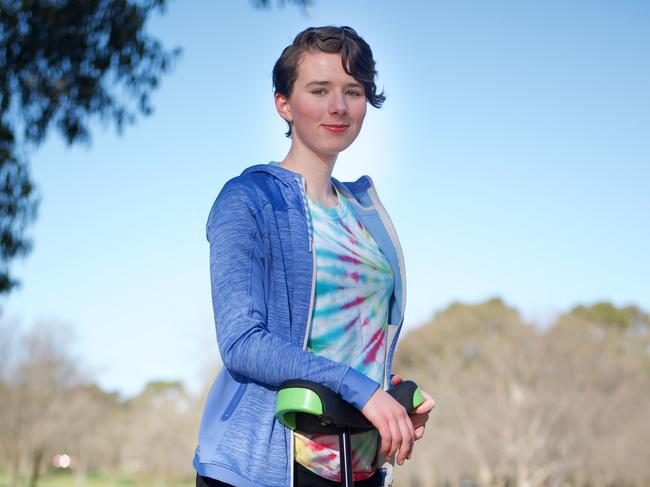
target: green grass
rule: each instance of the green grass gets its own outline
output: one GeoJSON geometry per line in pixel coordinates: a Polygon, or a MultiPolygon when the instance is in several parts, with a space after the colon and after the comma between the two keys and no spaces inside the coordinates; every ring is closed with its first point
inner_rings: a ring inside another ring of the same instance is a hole
{"type": "MultiPolygon", "coordinates": [[[[168,480],[164,482],[156,482],[154,478],[146,476],[139,476],[119,473],[113,484],[107,476],[97,472],[88,472],[85,481],[84,487],[193,487],[195,483],[194,476],[189,477],[180,481],[176,480],[168,480]]],[[[71,471],[49,471],[41,476],[36,487],[76,487],[75,473],[71,471]]],[[[8,487],[8,478],[6,472],[0,471],[0,487],[8,487]]],[[[21,487],[26,485],[27,479],[23,479],[21,487]]]]}

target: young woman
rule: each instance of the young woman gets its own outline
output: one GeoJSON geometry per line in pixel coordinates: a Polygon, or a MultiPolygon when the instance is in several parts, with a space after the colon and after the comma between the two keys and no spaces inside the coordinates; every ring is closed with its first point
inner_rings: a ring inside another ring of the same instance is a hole
{"type": "Polygon", "coordinates": [[[421,438],[434,400],[425,392],[426,401],[410,415],[385,391],[402,379],[389,373],[403,316],[405,301],[405,273],[402,253],[394,228],[368,175],[346,184],[331,177],[338,154],[352,144],[361,130],[368,103],[380,108],[385,96],[377,93],[375,65],[369,45],[350,27],[319,27],[302,31],[276,62],[273,73],[276,111],[288,123],[292,146],[283,161],[252,166],[225,184],[212,208],[207,222],[212,290],[218,344],[224,366],[211,389],[204,410],[194,462],[198,485],[250,487],[265,486],[335,486],[340,482],[338,439],[327,435],[303,435],[286,430],[273,417],[278,386],[288,379],[304,379],[322,383],[359,409],[378,430],[352,436],[353,477],[357,486],[390,485],[392,461],[401,464],[411,455],[414,441],[421,438]]]}

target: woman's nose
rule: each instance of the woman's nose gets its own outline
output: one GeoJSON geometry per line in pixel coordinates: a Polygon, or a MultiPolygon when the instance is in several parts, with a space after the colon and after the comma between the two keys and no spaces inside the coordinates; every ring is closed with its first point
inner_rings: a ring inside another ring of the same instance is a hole
{"type": "Polygon", "coordinates": [[[335,114],[341,115],[346,112],[347,108],[345,97],[343,93],[341,92],[334,91],[330,99],[330,113],[335,114]]]}

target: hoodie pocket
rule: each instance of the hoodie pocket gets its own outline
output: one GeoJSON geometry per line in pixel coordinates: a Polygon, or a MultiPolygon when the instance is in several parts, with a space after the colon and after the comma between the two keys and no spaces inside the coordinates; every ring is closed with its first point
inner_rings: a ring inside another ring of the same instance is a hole
{"type": "Polygon", "coordinates": [[[240,383],[234,395],[221,417],[221,421],[227,421],[231,416],[234,411],[238,405],[245,391],[248,381],[240,383]]]}

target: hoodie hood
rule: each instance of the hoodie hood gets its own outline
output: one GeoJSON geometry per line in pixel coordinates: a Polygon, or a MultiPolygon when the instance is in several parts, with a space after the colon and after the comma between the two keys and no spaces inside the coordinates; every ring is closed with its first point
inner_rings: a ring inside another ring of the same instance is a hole
{"type": "MultiPolygon", "coordinates": [[[[351,182],[342,182],[332,176],[331,179],[336,188],[357,205],[363,207],[371,207],[373,203],[368,193],[369,189],[374,186],[370,177],[366,175],[362,175],[358,180],[351,182]]],[[[271,161],[266,164],[259,164],[249,167],[242,172],[243,175],[259,172],[267,173],[275,177],[285,185],[291,188],[296,181],[302,188],[302,175],[298,173],[282,167],[278,161],[271,161]]]]}
{"type": "Polygon", "coordinates": [[[285,168],[279,165],[280,163],[276,161],[272,161],[266,164],[259,164],[248,167],[241,174],[242,176],[253,173],[262,172],[270,174],[288,186],[292,185],[294,181],[298,180],[299,182],[302,176],[300,174],[285,168]]]}

